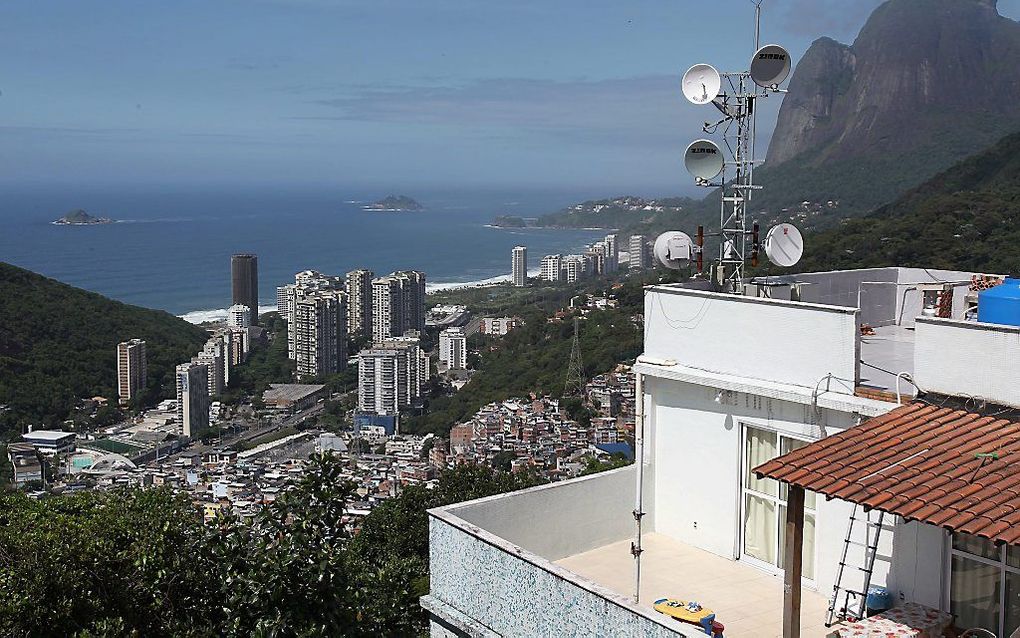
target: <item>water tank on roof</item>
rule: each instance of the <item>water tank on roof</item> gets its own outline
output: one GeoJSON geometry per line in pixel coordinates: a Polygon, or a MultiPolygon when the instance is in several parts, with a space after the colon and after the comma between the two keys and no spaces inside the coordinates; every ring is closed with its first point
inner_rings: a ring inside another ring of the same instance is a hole
{"type": "Polygon", "coordinates": [[[1015,326],[1020,326],[1020,277],[1007,277],[1001,285],[980,292],[978,300],[978,322],[1015,326]]]}

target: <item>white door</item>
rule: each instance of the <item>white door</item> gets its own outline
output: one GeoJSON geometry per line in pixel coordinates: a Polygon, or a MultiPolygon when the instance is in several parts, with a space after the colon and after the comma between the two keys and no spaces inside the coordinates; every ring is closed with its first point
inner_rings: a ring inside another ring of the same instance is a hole
{"type": "MultiPolygon", "coordinates": [[[[808,443],[769,430],[743,425],[742,511],[741,558],[751,563],[775,573],[781,573],[784,557],[786,508],[788,489],[786,485],[772,479],[759,479],[754,476],[752,469],[772,459],[804,446],[808,443]]],[[[815,557],[814,546],[816,510],[814,492],[805,492],[805,503],[803,554],[803,579],[813,582],[815,557]]]]}

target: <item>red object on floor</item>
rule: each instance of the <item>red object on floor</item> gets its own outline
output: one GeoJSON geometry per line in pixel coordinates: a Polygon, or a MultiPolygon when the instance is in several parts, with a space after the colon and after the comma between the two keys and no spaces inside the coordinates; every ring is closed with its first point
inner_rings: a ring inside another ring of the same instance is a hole
{"type": "Polygon", "coordinates": [[[712,621],[712,635],[721,637],[723,636],[723,632],[725,628],[723,624],[717,621],[712,621]]]}

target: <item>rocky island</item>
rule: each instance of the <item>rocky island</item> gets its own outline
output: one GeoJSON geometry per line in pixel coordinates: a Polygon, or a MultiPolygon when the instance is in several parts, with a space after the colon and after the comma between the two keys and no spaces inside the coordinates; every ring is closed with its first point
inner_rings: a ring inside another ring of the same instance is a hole
{"type": "Polygon", "coordinates": [[[62,217],[50,223],[57,225],[92,225],[113,223],[112,219],[104,217],[96,217],[89,214],[85,211],[81,209],[76,209],[69,212],[62,217]]]}
{"type": "Polygon", "coordinates": [[[409,197],[402,195],[395,196],[391,195],[376,202],[363,206],[363,210],[383,212],[394,212],[417,211],[423,210],[423,206],[415,200],[409,197]]]}

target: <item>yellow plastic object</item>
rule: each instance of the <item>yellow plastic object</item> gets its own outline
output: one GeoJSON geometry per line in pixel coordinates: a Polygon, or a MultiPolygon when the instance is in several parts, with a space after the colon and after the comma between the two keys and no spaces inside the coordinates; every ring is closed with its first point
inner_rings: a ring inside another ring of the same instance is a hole
{"type": "Polygon", "coordinates": [[[714,617],[714,612],[710,609],[702,607],[697,611],[693,611],[688,608],[688,602],[675,599],[660,599],[655,602],[654,609],[659,612],[679,620],[697,625],[701,625],[702,621],[709,617],[714,617]]]}

